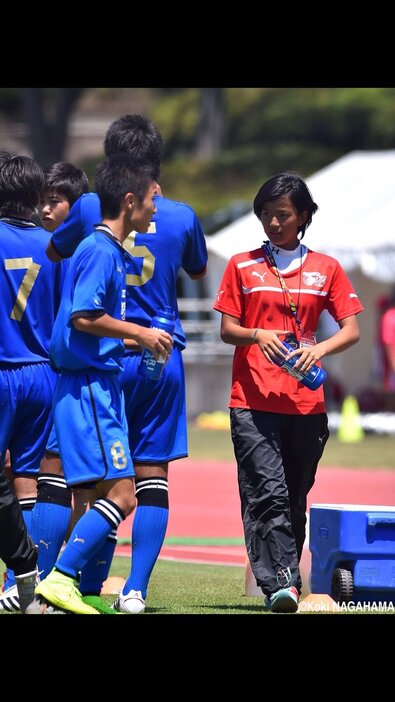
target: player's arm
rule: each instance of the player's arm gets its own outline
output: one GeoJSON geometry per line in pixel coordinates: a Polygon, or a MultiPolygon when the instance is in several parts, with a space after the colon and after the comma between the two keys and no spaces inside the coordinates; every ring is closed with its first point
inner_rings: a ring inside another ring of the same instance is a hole
{"type": "Polygon", "coordinates": [[[274,353],[278,354],[278,350],[283,355],[286,350],[277,335],[287,334],[286,330],[255,328],[254,329],[242,327],[239,319],[223,312],[221,322],[221,332],[220,330],[221,339],[226,343],[238,346],[246,346],[257,343],[266,357],[270,360],[274,353]]]}
{"type": "Polygon", "coordinates": [[[203,270],[199,273],[189,273],[187,272],[188,275],[191,279],[196,280],[203,278],[206,275],[207,271],[207,264],[206,264],[203,270]]]}
{"type": "Polygon", "coordinates": [[[46,249],[46,254],[50,261],[54,262],[55,263],[60,262],[65,259],[63,258],[57,250],[52,242],[52,238],[48,242],[46,249]]]}
{"type": "Polygon", "coordinates": [[[83,313],[74,313],[72,320],[73,325],[78,331],[88,333],[95,336],[125,339],[130,339],[136,341],[139,346],[150,349],[156,359],[163,354],[167,355],[171,352],[173,343],[172,338],[167,332],[154,328],[148,328],[129,322],[116,319],[105,313],[100,315],[92,316],[81,316],[83,313]]]}

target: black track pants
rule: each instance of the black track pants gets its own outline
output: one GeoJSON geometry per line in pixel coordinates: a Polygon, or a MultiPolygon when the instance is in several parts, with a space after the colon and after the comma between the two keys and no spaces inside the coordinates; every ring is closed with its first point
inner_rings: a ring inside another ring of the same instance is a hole
{"type": "Polygon", "coordinates": [[[232,438],[238,469],[238,478],[242,517],[247,551],[254,576],[265,594],[269,595],[283,587],[295,586],[300,592],[301,581],[298,563],[301,557],[305,535],[307,494],[313,485],[317,466],[329,435],[326,414],[306,415],[286,415],[245,409],[233,408],[230,413],[232,438]]]}
{"type": "Polygon", "coordinates": [[[0,558],[5,562],[6,566],[13,569],[16,575],[24,573],[31,572],[36,567],[37,551],[30,537],[28,536],[19,503],[13,491],[5,474],[2,464],[0,467],[0,558]]]}

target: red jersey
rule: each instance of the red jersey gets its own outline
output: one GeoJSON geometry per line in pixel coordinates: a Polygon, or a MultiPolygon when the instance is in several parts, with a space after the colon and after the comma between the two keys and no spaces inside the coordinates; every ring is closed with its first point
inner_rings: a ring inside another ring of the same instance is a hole
{"type": "MultiPolygon", "coordinates": [[[[242,326],[247,328],[282,329],[294,332],[298,338],[295,320],[290,309],[288,297],[281,287],[279,280],[265,258],[262,248],[235,255],[229,260],[219,287],[214,309],[237,318],[242,326]]],[[[288,414],[312,414],[325,412],[323,389],[312,391],[279,367],[267,360],[257,344],[235,348],[233,364],[230,407],[234,407],[288,414]]],[[[282,276],[298,309],[298,316],[305,331],[316,331],[321,312],[325,309],[338,321],[364,310],[346,274],[336,259],[307,249],[307,254],[301,266],[282,276]]]]}

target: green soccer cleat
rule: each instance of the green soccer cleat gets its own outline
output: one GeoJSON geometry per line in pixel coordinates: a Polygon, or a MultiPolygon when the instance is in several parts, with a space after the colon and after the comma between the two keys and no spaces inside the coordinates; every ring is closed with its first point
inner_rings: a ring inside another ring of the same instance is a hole
{"type": "Polygon", "coordinates": [[[115,611],[111,606],[107,604],[107,602],[97,595],[82,595],[82,601],[87,605],[93,608],[100,614],[107,614],[111,615],[115,614],[119,614],[119,612],[115,611]]]}
{"type": "Polygon", "coordinates": [[[75,581],[70,577],[63,574],[55,569],[53,569],[46,578],[37,585],[35,589],[35,594],[43,597],[50,603],[56,607],[78,614],[98,614],[99,612],[95,609],[82,601],[82,597],[80,592],[75,585],[75,581]]]}

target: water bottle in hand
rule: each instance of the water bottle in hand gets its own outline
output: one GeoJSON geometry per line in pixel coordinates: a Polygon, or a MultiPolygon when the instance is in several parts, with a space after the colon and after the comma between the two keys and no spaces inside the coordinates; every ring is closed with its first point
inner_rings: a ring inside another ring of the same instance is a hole
{"type": "MultiPolygon", "coordinates": [[[[294,356],[293,358],[286,360],[282,357],[276,356],[273,360],[274,363],[282,368],[311,390],[315,390],[319,388],[325,380],[327,376],[326,371],[317,365],[315,364],[306,372],[299,369],[294,369],[294,366],[300,356],[294,356]]],[[[298,348],[298,344],[294,334],[288,334],[282,343],[290,352],[298,348]]]]}
{"type": "MultiPolygon", "coordinates": [[[[144,349],[141,358],[138,370],[138,373],[143,376],[152,380],[158,380],[162,374],[166,359],[166,355],[162,355],[157,360],[149,349],[144,349]]],[[[169,306],[165,306],[165,309],[157,314],[151,321],[150,327],[163,330],[173,335],[175,327],[175,317],[174,312],[169,306]]]]}

